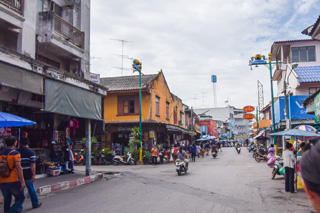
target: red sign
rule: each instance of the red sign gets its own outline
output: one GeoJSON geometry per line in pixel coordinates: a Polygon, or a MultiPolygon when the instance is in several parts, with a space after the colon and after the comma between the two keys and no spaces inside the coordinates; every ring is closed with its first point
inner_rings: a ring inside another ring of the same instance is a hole
{"type": "Polygon", "coordinates": [[[0,136],[2,136],[7,137],[12,135],[12,131],[11,127],[1,127],[0,130],[0,136]]]}
{"type": "Polygon", "coordinates": [[[249,113],[246,114],[245,115],[244,113],[243,118],[247,120],[250,120],[256,117],[254,116],[256,115],[249,113]]]}
{"type": "Polygon", "coordinates": [[[252,106],[245,106],[243,109],[243,111],[247,112],[251,112],[255,110],[256,109],[252,106]]]}

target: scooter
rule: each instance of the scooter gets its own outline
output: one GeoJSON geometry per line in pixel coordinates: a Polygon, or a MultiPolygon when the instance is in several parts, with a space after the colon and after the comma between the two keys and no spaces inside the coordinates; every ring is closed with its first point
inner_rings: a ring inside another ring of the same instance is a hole
{"type": "Polygon", "coordinates": [[[237,147],[236,149],[238,154],[240,154],[241,150],[241,147],[237,147]]]}
{"type": "Polygon", "coordinates": [[[74,153],[74,163],[77,164],[85,164],[85,161],[83,155],[80,153],[82,152],[78,153],[74,153]]]}
{"type": "Polygon", "coordinates": [[[258,153],[256,157],[255,158],[256,161],[259,162],[262,160],[267,161],[268,161],[268,155],[265,155],[258,153]]]}
{"type": "Polygon", "coordinates": [[[127,161],[124,161],[124,156],[120,156],[118,155],[114,156],[112,160],[111,159],[111,164],[116,165],[122,164],[131,165],[135,165],[136,163],[134,159],[134,157],[133,159],[130,152],[129,152],[125,155],[129,156],[127,157],[127,161]]]}
{"type": "Polygon", "coordinates": [[[217,156],[217,152],[218,151],[214,150],[212,152],[212,157],[215,159],[217,156]]]}
{"type": "Polygon", "coordinates": [[[274,165],[274,168],[273,169],[271,178],[274,179],[276,175],[284,175],[284,171],[285,171],[283,167],[283,161],[280,161],[280,159],[276,159],[276,161],[274,165]]]}
{"type": "Polygon", "coordinates": [[[188,168],[188,167],[185,162],[179,159],[177,159],[175,163],[176,169],[178,176],[180,176],[182,172],[185,172],[186,175],[188,168]]]}

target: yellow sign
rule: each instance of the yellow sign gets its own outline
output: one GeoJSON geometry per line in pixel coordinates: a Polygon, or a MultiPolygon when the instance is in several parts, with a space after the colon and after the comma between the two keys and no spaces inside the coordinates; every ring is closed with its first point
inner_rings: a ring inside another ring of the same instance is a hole
{"type": "Polygon", "coordinates": [[[237,136],[234,138],[239,139],[246,139],[248,137],[246,136],[237,136]]]}

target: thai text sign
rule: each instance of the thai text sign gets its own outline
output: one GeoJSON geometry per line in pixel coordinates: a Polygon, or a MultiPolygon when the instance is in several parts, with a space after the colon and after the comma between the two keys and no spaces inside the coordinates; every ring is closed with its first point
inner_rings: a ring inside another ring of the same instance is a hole
{"type": "Polygon", "coordinates": [[[255,110],[256,109],[252,106],[245,106],[243,109],[243,111],[247,112],[251,112],[255,110]]]}
{"type": "Polygon", "coordinates": [[[315,118],[315,122],[316,124],[320,123],[320,92],[314,99],[314,106],[315,118]]]}
{"type": "Polygon", "coordinates": [[[244,113],[243,118],[247,120],[250,120],[256,117],[254,116],[256,115],[249,113],[246,114],[245,115],[244,113]]]}
{"type": "Polygon", "coordinates": [[[1,127],[0,130],[0,136],[7,137],[12,135],[12,131],[11,127],[1,127]]]}

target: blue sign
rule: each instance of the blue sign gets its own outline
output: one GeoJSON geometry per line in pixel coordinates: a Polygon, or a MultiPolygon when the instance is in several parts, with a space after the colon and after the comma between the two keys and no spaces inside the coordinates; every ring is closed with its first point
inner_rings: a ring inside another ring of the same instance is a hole
{"type": "Polygon", "coordinates": [[[217,76],[215,75],[211,75],[211,81],[214,83],[218,82],[217,81],[217,76]]]}
{"type": "MultiPolygon", "coordinates": [[[[290,112],[291,118],[291,120],[314,119],[314,115],[308,114],[306,112],[306,108],[303,107],[302,101],[309,97],[308,95],[300,95],[298,96],[289,96],[287,97],[288,109],[288,114],[290,112]]],[[[275,115],[275,123],[279,123],[280,120],[285,120],[285,106],[284,97],[282,96],[274,103],[275,115]]]]}
{"type": "Polygon", "coordinates": [[[200,126],[200,132],[204,134],[204,135],[208,135],[208,126],[200,126]]]}

